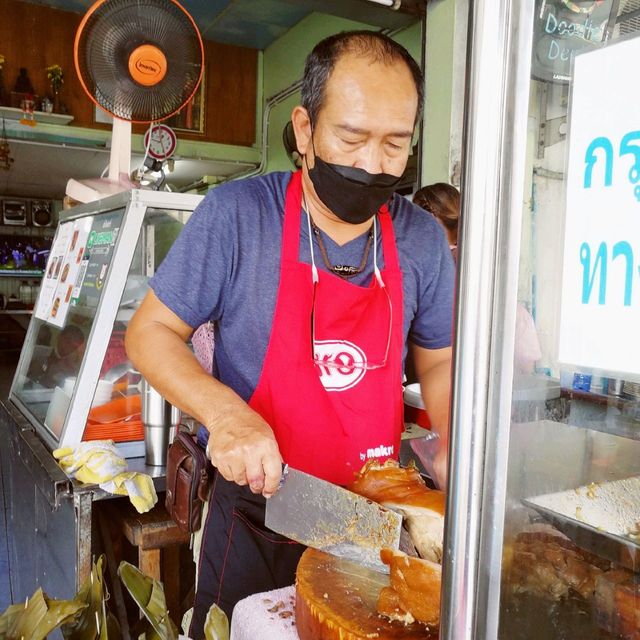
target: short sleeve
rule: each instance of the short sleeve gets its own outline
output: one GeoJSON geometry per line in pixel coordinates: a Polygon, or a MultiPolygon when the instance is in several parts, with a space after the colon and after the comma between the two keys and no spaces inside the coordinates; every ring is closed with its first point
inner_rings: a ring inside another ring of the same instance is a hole
{"type": "Polygon", "coordinates": [[[158,299],[193,329],[210,320],[216,322],[222,315],[226,289],[229,285],[235,257],[237,226],[234,222],[235,205],[232,198],[225,198],[222,187],[209,193],[190,218],[151,280],[150,285],[158,299]]]}
{"type": "Polygon", "coordinates": [[[453,309],[455,278],[455,265],[444,234],[439,234],[441,241],[436,244],[434,255],[424,257],[429,264],[424,266],[422,280],[419,284],[417,310],[409,331],[409,339],[418,346],[429,349],[438,349],[451,346],[453,329],[453,309]]]}

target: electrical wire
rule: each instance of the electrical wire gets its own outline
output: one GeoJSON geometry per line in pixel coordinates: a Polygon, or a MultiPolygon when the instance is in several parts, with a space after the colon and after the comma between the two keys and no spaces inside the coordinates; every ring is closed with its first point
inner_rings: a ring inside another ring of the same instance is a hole
{"type": "Polygon", "coordinates": [[[166,180],[166,175],[163,169],[160,170],[161,176],[160,180],[155,183],[153,187],[154,191],[159,191],[161,187],[165,184],[166,180]]]}

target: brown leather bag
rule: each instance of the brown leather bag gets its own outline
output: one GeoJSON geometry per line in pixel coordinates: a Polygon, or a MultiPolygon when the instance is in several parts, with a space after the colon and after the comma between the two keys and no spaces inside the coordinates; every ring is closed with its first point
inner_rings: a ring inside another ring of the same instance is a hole
{"type": "Polygon", "coordinates": [[[202,510],[204,502],[208,499],[209,488],[213,469],[202,447],[197,444],[194,436],[185,432],[179,432],[169,448],[166,471],[166,493],[165,504],[167,511],[181,530],[191,533],[198,531],[201,525],[202,510]]]}

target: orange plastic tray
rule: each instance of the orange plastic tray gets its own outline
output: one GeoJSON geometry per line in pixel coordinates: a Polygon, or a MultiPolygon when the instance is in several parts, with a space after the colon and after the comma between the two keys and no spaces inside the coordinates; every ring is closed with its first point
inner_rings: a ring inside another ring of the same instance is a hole
{"type": "Polygon", "coordinates": [[[82,440],[88,441],[101,440],[112,440],[116,442],[136,441],[144,439],[144,429],[143,424],[139,419],[122,422],[113,422],[105,424],[93,423],[87,423],[82,440]]]}
{"type": "Polygon", "coordinates": [[[141,398],[139,394],[121,397],[91,409],[88,415],[87,423],[93,423],[106,424],[116,422],[121,422],[128,418],[135,416],[139,416],[141,412],[141,398]]]}
{"type": "Polygon", "coordinates": [[[141,407],[141,399],[139,394],[117,398],[103,405],[92,408],[89,413],[82,440],[88,441],[109,439],[115,442],[135,441],[144,439],[144,427],[140,417],[141,407]]]}

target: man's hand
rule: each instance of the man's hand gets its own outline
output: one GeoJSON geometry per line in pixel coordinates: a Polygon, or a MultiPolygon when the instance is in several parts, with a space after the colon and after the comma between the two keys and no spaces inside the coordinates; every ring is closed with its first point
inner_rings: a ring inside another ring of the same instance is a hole
{"type": "Polygon", "coordinates": [[[282,458],[272,430],[260,415],[247,406],[234,407],[218,418],[214,424],[209,426],[209,440],[208,449],[211,461],[225,479],[242,486],[248,485],[253,494],[262,494],[266,499],[277,491],[282,471],[282,458]]]}
{"type": "Polygon", "coordinates": [[[448,463],[448,453],[447,448],[440,443],[440,447],[433,461],[432,469],[434,474],[433,481],[440,490],[446,491],[447,487],[448,463]]]}

